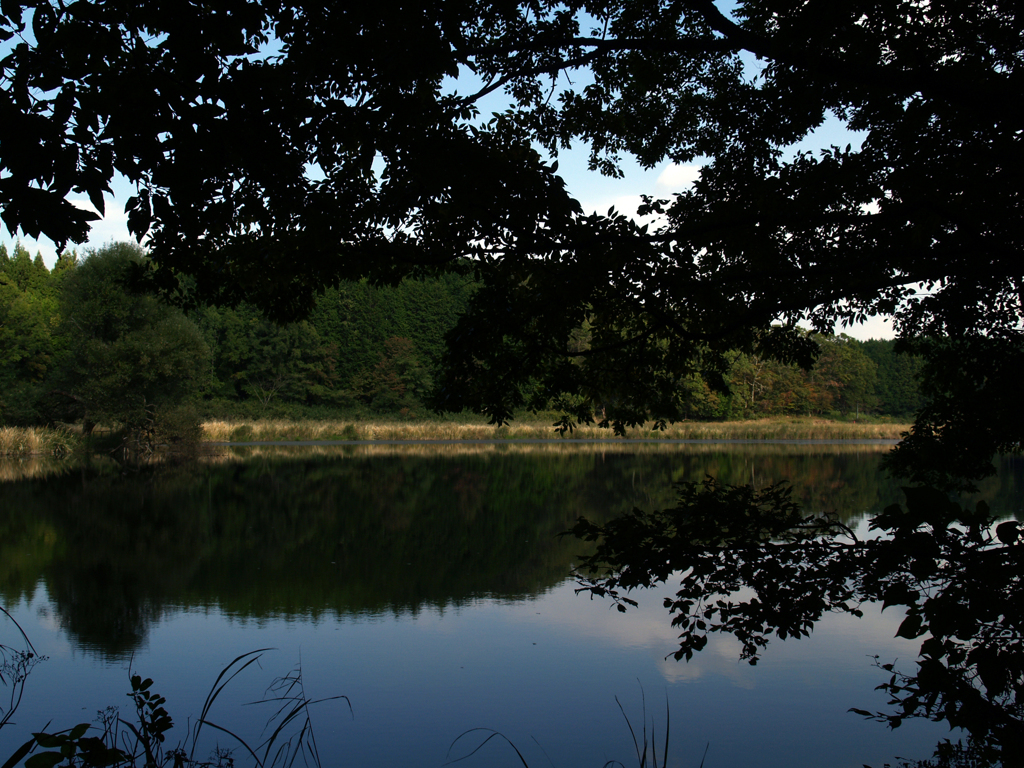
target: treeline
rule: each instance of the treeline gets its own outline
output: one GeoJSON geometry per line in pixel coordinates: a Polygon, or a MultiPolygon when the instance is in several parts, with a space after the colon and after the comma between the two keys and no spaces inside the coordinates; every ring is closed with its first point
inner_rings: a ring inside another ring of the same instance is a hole
{"type": "Polygon", "coordinates": [[[394,287],[375,287],[363,282],[345,283],[322,294],[308,320],[280,325],[271,321],[251,306],[221,307],[207,306],[189,315],[201,331],[211,351],[211,376],[203,395],[207,411],[252,416],[287,412],[295,408],[363,410],[373,414],[426,415],[425,402],[444,348],[444,336],[464,310],[472,287],[467,278],[448,275],[436,279],[404,282],[394,287]]]}
{"type": "MultiPolygon", "coordinates": [[[[452,275],[381,288],[357,281],[326,290],[307,320],[280,325],[250,306],[203,306],[186,312],[132,287],[142,284],[148,265],[140,247],[118,242],[80,259],[75,253],[63,254],[52,270],[18,244],[0,247],[0,425],[22,425],[61,421],[152,423],[158,411],[173,422],[173,411],[185,403],[202,416],[279,416],[339,413],[415,417],[427,414],[426,404],[444,351],[445,337],[467,305],[474,288],[470,278],[452,275]]],[[[816,336],[822,353],[811,371],[735,352],[724,391],[715,391],[697,376],[683,382],[690,419],[731,419],[781,415],[909,415],[922,405],[917,386],[920,359],[895,352],[893,341],[859,342],[847,337],[816,336]]]]}
{"type": "Polygon", "coordinates": [[[744,419],[786,415],[856,416],[881,415],[902,418],[909,417],[925,403],[918,389],[922,358],[897,352],[895,340],[877,340],[859,341],[845,335],[827,336],[814,334],[821,353],[811,370],[761,357],[735,353],[726,379],[727,392],[717,392],[696,376],[684,383],[689,391],[690,417],[696,419],[744,419]]]}

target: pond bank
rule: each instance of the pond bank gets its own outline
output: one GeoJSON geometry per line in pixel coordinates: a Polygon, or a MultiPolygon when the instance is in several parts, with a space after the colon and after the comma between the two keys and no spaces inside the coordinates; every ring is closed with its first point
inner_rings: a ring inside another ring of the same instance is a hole
{"type": "Polygon", "coordinates": [[[54,428],[48,427],[0,427],[0,456],[23,456],[42,455],[62,457],[71,454],[79,445],[82,439],[79,433],[63,427],[54,428]]]}
{"type": "MultiPolygon", "coordinates": [[[[318,441],[509,440],[606,440],[615,438],[610,430],[591,426],[579,427],[560,436],[549,421],[518,421],[499,427],[481,423],[382,421],[374,422],[313,420],[296,421],[276,420],[251,421],[208,421],[203,424],[204,441],[213,442],[318,441]]],[[[681,422],[669,425],[663,430],[655,430],[650,426],[627,428],[624,438],[631,440],[754,440],[897,440],[910,428],[910,424],[840,422],[823,419],[794,418],[725,422],[681,422]]]]}
{"type": "MultiPolygon", "coordinates": [[[[560,435],[549,421],[518,421],[499,427],[483,423],[463,423],[439,421],[251,420],[213,420],[202,423],[202,440],[207,443],[327,442],[348,441],[398,442],[421,441],[637,441],[792,441],[897,440],[910,428],[910,424],[845,422],[809,418],[719,422],[678,422],[658,431],[648,426],[629,428],[623,438],[615,437],[610,430],[591,426],[580,427],[560,435]]],[[[58,427],[0,427],[0,456],[65,456],[75,451],[82,441],[78,428],[58,427]]]]}

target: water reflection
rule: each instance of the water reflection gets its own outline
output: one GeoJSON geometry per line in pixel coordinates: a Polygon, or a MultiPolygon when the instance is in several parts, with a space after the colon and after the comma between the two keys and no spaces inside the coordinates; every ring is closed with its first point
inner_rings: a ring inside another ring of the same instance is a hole
{"type": "MultiPolygon", "coordinates": [[[[127,474],[115,463],[98,463],[42,478],[0,483],[4,510],[0,551],[0,593],[9,604],[31,594],[37,583],[44,583],[60,622],[81,647],[122,658],[141,646],[149,626],[170,608],[215,607],[231,616],[316,618],[320,615],[418,614],[424,607],[460,605],[479,595],[514,600],[545,592],[564,580],[583,543],[557,539],[581,514],[599,522],[633,507],[660,508],[674,504],[673,482],[711,475],[726,483],[763,485],[789,478],[806,510],[834,510],[851,525],[899,497],[898,484],[879,476],[876,465],[886,446],[748,445],[621,448],[545,446],[490,446],[398,449],[394,447],[226,452],[195,464],[145,467],[127,474]]],[[[1020,466],[1008,463],[986,490],[995,505],[1011,506],[1020,486],[1020,466]]]]}
{"type": "MultiPolygon", "coordinates": [[[[116,671],[133,658],[173,702],[194,714],[223,663],[254,647],[277,646],[318,673],[319,695],[347,694],[356,705],[356,725],[334,721],[326,745],[357,765],[441,764],[449,742],[466,727],[499,727],[523,746],[536,736],[557,765],[602,765],[609,759],[628,760],[630,745],[613,697],[620,694],[636,717],[638,676],[654,702],[670,691],[681,764],[696,764],[707,740],[713,743],[708,765],[749,764],[736,730],[748,733],[761,765],[817,764],[812,755],[830,754],[834,765],[890,762],[898,750],[924,757],[945,732],[902,730],[892,738],[846,712],[849,707],[880,708],[885,705],[868,653],[914,656],[892,637],[901,618],[894,610],[853,623],[821,623],[810,640],[777,644],[756,670],[743,665],[727,637],[691,665],[664,659],[678,645],[656,592],[642,598],[641,610],[622,616],[575,593],[567,576],[584,543],[556,537],[582,514],[600,523],[634,506],[657,508],[674,504],[672,483],[712,475],[727,483],[791,481],[809,511],[834,510],[850,524],[898,499],[898,485],[876,472],[885,445],[571,446],[375,447],[232,451],[189,465],[152,466],[129,472],[111,462],[25,473],[0,484],[0,592],[52,660],[38,669],[37,695],[20,714],[28,728],[56,717],[61,723],[123,698],[124,675],[116,671]],[[829,751],[814,753],[814,745],[830,731],[829,751]]],[[[1022,465],[1006,460],[984,491],[996,507],[1012,511],[1021,499],[1022,465]]],[[[496,764],[506,756],[489,755],[481,764],[496,764]]],[[[548,764],[542,752],[530,764],[548,764]]]]}

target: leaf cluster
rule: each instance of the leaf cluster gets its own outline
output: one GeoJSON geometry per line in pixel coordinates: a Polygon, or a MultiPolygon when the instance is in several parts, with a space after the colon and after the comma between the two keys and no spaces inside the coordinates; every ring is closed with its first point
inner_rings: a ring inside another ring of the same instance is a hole
{"type": "Polygon", "coordinates": [[[792,488],[780,484],[755,491],[749,486],[723,486],[709,476],[702,483],[688,482],[677,485],[678,505],[672,509],[650,512],[637,509],[602,526],[581,518],[569,533],[588,541],[599,541],[597,549],[578,564],[580,590],[612,598],[622,612],[635,603],[623,593],[667,581],[678,573],[682,580],[675,600],[665,600],[675,626],[682,628],[676,659],[689,658],[706,645],[708,632],[733,633],[743,644],[742,657],[754,665],[769,636],[798,637],[806,635],[826,610],[842,610],[860,615],[855,594],[838,574],[844,569],[843,546],[836,546],[833,536],[851,533],[838,519],[801,516],[799,505],[791,499],[792,488]],[[731,596],[745,586],[753,587],[758,596],[735,604],[731,596]]]}

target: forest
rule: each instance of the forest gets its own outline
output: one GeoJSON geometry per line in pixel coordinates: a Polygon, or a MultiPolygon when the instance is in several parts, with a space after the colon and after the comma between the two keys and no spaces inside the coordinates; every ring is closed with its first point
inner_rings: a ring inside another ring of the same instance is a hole
{"type": "MultiPolygon", "coordinates": [[[[0,249],[0,425],[27,425],[56,422],[126,422],[157,411],[164,415],[184,406],[200,417],[321,415],[344,412],[355,416],[421,418],[430,414],[446,340],[476,287],[471,278],[452,273],[421,279],[406,279],[394,286],[375,286],[365,280],[343,282],[320,293],[307,320],[277,323],[251,304],[168,303],[146,289],[146,253],[134,244],[117,243],[83,254],[65,252],[51,270],[18,242],[0,249]]],[[[784,415],[813,415],[840,418],[878,416],[907,417],[922,405],[917,383],[921,358],[900,352],[893,340],[858,341],[846,336],[810,334],[819,350],[815,364],[808,369],[751,353],[732,351],[726,377],[716,386],[697,373],[678,378],[678,391],[687,418],[696,420],[745,419],[784,415]]],[[[578,329],[574,342],[583,350],[590,344],[586,323],[578,329]]],[[[550,393],[552,407],[563,393],[550,393]]]]}

